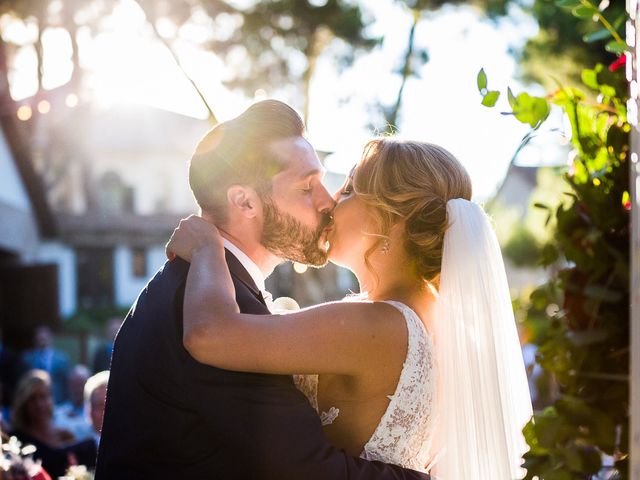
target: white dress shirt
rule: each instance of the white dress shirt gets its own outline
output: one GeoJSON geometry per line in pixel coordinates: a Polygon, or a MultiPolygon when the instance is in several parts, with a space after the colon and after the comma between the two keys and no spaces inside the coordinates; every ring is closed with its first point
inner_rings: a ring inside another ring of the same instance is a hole
{"type": "Polygon", "coordinates": [[[272,299],[272,295],[265,290],[265,279],[262,272],[252,259],[248,256],[228,239],[224,238],[223,237],[224,247],[233,254],[247,271],[262,295],[268,308],[271,309],[272,299]]]}

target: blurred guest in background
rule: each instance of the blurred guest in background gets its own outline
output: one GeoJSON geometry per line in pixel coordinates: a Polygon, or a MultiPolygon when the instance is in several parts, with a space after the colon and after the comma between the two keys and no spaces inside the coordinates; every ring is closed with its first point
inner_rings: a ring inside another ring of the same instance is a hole
{"type": "Polygon", "coordinates": [[[87,415],[85,409],[84,395],[85,385],[90,375],[89,369],[83,365],[77,365],[69,372],[68,385],[69,400],[55,407],[54,414],[54,425],[59,428],[70,431],[74,436],[76,440],[84,440],[91,437],[93,431],[87,415]]]}
{"type": "Polygon", "coordinates": [[[68,466],[68,454],[65,448],[73,438],[72,433],[56,428],[53,424],[53,402],[51,392],[51,381],[48,373],[43,370],[31,370],[24,375],[19,382],[16,389],[11,414],[11,422],[12,430],[10,434],[16,436],[23,445],[32,444],[37,448],[33,458],[41,460],[44,468],[54,478],[63,476],[68,466]]]}
{"type": "Polygon", "coordinates": [[[69,368],[69,360],[67,355],[63,352],[52,347],[53,336],[50,328],[46,326],[40,326],[36,328],[34,339],[34,348],[24,352],[23,359],[30,368],[43,370],[47,372],[51,378],[52,392],[55,403],[61,403],[67,399],[67,379],[69,368]]]}
{"type": "Polygon", "coordinates": [[[108,371],[102,371],[91,377],[86,383],[84,392],[85,402],[85,407],[92,426],[92,436],[88,439],[78,444],[74,447],[74,452],[78,463],[85,466],[90,469],[95,468],[98,448],[102,426],[109,373],[108,371]]]}
{"type": "Polygon", "coordinates": [[[93,372],[95,373],[110,369],[110,365],[114,342],[115,338],[122,323],[122,318],[114,317],[109,319],[105,328],[105,335],[106,341],[101,346],[96,349],[93,360],[93,372]]]}
{"type": "Polygon", "coordinates": [[[89,379],[85,387],[85,399],[86,405],[93,430],[93,437],[97,444],[99,443],[100,435],[102,428],[105,406],[107,387],[109,379],[109,371],[103,371],[96,374],[89,379]]]}

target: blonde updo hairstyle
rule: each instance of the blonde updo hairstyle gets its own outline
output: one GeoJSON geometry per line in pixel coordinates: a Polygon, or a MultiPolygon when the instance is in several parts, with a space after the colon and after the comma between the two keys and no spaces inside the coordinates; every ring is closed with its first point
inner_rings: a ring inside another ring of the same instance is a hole
{"type": "Polygon", "coordinates": [[[417,279],[438,288],[442,260],[444,235],[448,225],[446,206],[448,200],[459,198],[470,200],[472,192],[470,177],[464,167],[450,152],[439,146],[428,143],[385,138],[371,140],[365,147],[363,156],[354,173],[353,190],[367,206],[373,221],[374,231],[368,232],[378,240],[365,252],[365,262],[368,268],[373,271],[369,258],[388,238],[392,226],[404,220],[404,246],[417,279]]]}

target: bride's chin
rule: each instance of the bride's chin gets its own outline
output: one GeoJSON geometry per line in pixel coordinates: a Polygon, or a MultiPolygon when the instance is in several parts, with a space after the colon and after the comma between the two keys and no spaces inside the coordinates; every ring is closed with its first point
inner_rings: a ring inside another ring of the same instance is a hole
{"type": "Polygon", "coordinates": [[[334,238],[334,243],[328,242],[327,256],[327,260],[331,263],[338,266],[352,270],[353,263],[349,261],[352,256],[349,251],[345,252],[341,250],[338,242],[334,238]]]}
{"type": "Polygon", "coordinates": [[[337,266],[343,267],[345,266],[336,259],[330,255],[328,257],[328,262],[333,264],[337,266]]]}
{"type": "Polygon", "coordinates": [[[329,262],[337,266],[343,267],[349,269],[350,269],[350,265],[333,250],[329,249],[327,258],[329,262]]]}

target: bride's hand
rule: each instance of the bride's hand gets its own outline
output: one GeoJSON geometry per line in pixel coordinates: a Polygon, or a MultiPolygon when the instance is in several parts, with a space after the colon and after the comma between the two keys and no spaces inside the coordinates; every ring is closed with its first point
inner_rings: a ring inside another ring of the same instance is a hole
{"type": "Polygon", "coordinates": [[[191,215],[186,219],[182,219],[172,235],[165,248],[167,258],[172,261],[177,255],[190,263],[193,252],[201,248],[210,248],[224,250],[223,238],[216,227],[216,226],[196,215],[191,215]]]}

